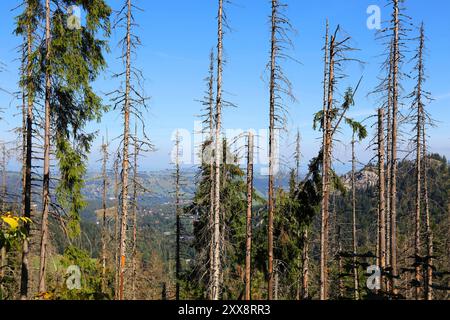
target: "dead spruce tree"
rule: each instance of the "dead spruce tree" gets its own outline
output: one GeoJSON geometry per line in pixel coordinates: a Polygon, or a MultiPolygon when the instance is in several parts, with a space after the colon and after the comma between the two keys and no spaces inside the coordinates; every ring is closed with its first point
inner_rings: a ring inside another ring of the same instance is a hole
{"type": "Polygon", "coordinates": [[[106,280],[107,257],[107,243],[108,239],[107,224],[107,191],[109,184],[107,173],[107,167],[109,156],[108,149],[109,145],[108,141],[103,138],[102,139],[101,151],[102,155],[102,176],[101,174],[102,180],[102,224],[101,228],[102,240],[102,248],[101,252],[102,258],[102,292],[105,293],[106,291],[106,285],[107,279],[106,280]]]}
{"type": "Polygon", "coordinates": [[[176,295],[175,293],[176,300],[180,300],[180,293],[181,271],[181,220],[181,215],[182,211],[181,204],[181,182],[180,178],[181,170],[180,166],[181,148],[180,144],[181,142],[181,138],[177,130],[175,138],[175,154],[173,159],[175,166],[174,178],[175,186],[175,201],[176,223],[176,254],[175,252],[176,260],[176,269],[175,273],[176,283],[176,295]]]}
{"type": "Polygon", "coordinates": [[[245,277],[245,300],[250,301],[251,299],[251,269],[252,247],[252,221],[253,199],[253,169],[254,147],[254,137],[253,133],[249,132],[248,134],[247,147],[247,204],[246,227],[246,234],[245,277]]]}
{"type": "Polygon", "coordinates": [[[272,0],[270,22],[271,26],[270,55],[270,61],[267,66],[270,73],[269,86],[269,155],[268,200],[268,277],[267,296],[269,300],[273,300],[274,296],[274,231],[275,191],[274,178],[278,166],[277,143],[276,139],[278,130],[285,128],[286,116],[286,106],[284,102],[284,96],[294,100],[291,83],[283,71],[281,62],[291,57],[284,51],[289,48],[293,48],[293,44],[289,38],[289,34],[293,29],[285,13],[287,8],[287,5],[278,0],[272,0]]]}
{"type": "Polygon", "coordinates": [[[380,288],[383,293],[386,290],[385,285],[386,285],[384,273],[386,268],[386,212],[385,214],[386,209],[385,196],[386,198],[385,188],[386,184],[385,179],[385,146],[384,117],[385,113],[383,107],[378,110],[378,132],[377,136],[378,140],[377,148],[378,152],[378,179],[379,177],[378,186],[378,249],[378,259],[379,267],[381,271],[380,288]]]}
{"type": "Polygon", "coordinates": [[[430,93],[425,90],[424,86],[426,79],[424,62],[425,48],[425,37],[424,26],[422,22],[419,38],[415,39],[419,42],[415,56],[416,64],[413,70],[417,73],[415,77],[416,85],[413,91],[409,97],[413,99],[411,107],[411,119],[414,123],[414,129],[415,136],[412,142],[416,153],[415,164],[416,185],[414,225],[414,259],[415,299],[420,299],[431,300],[432,296],[432,238],[429,213],[428,200],[428,191],[424,179],[425,171],[427,167],[425,163],[427,158],[426,147],[426,136],[425,129],[431,120],[430,116],[425,109],[426,103],[431,100],[430,93]],[[427,252],[425,256],[422,247],[422,221],[425,221],[425,228],[427,252]],[[425,212],[425,220],[422,213],[425,212]],[[426,204],[424,209],[423,200],[426,204]],[[424,289],[422,294],[421,289],[424,289]]]}
{"type": "Polygon", "coordinates": [[[316,114],[314,121],[314,128],[317,128],[317,124],[320,124],[323,136],[321,155],[322,159],[322,192],[321,225],[320,248],[320,300],[328,300],[328,259],[329,215],[330,187],[337,177],[332,168],[332,155],[333,141],[335,134],[340,128],[343,121],[347,123],[352,129],[357,131],[357,135],[360,139],[364,139],[367,133],[364,127],[359,123],[347,117],[346,114],[350,107],[354,105],[354,96],[359,87],[362,78],[354,89],[348,88],[344,96],[343,102],[340,106],[336,106],[335,95],[337,88],[338,81],[346,76],[342,72],[343,65],[349,61],[357,61],[359,60],[346,57],[347,53],[356,50],[349,46],[350,36],[339,40],[340,27],[338,26],[333,35],[330,37],[328,45],[324,49],[328,50],[327,59],[327,70],[325,76],[325,81],[327,85],[325,112],[321,111],[316,114]]]}
{"type": "Polygon", "coordinates": [[[139,210],[138,199],[141,192],[148,192],[147,188],[144,187],[139,178],[139,158],[142,152],[153,151],[153,146],[144,133],[144,140],[141,140],[138,133],[138,126],[139,120],[137,116],[135,116],[135,127],[133,139],[133,166],[132,189],[132,195],[131,199],[132,203],[132,227],[131,260],[132,264],[131,273],[131,300],[137,300],[137,288],[139,280],[138,277],[138,250],[137,246],[138,238],[138,212],[139,210]]]}
{"type": "Polygon", "coordinates": [[[121,27],[125,29],[125,36],[121,39],[120,44],[123,48],[121,57],[124,64],[125,69],[122,73],[115,74],[115,78],[123,78],[123,83],[121,87],[108,95],[113,95],[112,100],[115,108],[120,110],[123,117],[123,133],[121,137],[121,143],[122,147],[121,158],[122,163],[121,170],[121,196],[120,207],[121,217],[119,250],[118,275],[118,292],[117,299],[123,300],[125,291],[125,274],[127,263],[127,229],[129,217],[128,213],[129,207],[129,203],[128,199],[129,195],[130,145],[131,136],[130,131],[130,116],[134,115],[141,124],[144,137],[142,141],[148,144],[148,140],[145,134],[145,125],[143,119],[142,113],[147,107],[146,103],[148,99],[143,93],[143,76],[140,70],[135,67],[131,57],[136,55],[136,50],[141,43],[139,37],[132,32],[137,25],[134,15],[134,10],[141,10],[134,4],[132,0],[126,0],[124,4],[118,12],[114,27],[121,27]]]}
{"type": "Polygon", "coordinates": [[[398,231],[397,224],[397,202],[398,198],[397,193],[398,167],[398,145],[399,121],[400,91],[401,87],[400,82],[402,76],[401,67],[403,59],[402,48],[404,44],[403,40],[406,36],[406,30],[403,26],[404,20],[408,18],[403,12],[402,4],[405,0],[389,0],[393,10],[390,25],[384,32],[391,33],[392,45],[392,56],[390,69],[392,73],[391,78],[392,101],[391,128],[391,135],[390,142],[391,146],[390,155],[390,175],[389,180],[390,184],[389,191],[389,198],[390,242],[389,246],[391,277],[390,289],[394,295],[398,293],[396,281],[399,274],[398,262],[398,250],[397,235],[398,231]]]}
{"type": "Polygon", "coordinates": [[[220,171],[222,154],[221,149],[221,137],[222,115],[223,99],[222,95],[223,91],[222,85],[223,65],[223,46],[224,28],[227,26],[226,15],[224,11],[224,1],[227,2],[227,0],[218,0],[217,30],[217,66],[215,115],[214,146],[214,184],[210,187],[214,188],[214,225],[212,241],[213,253],[211,261],[211,276],[209,288],[210,296],[210,300],[219,300],[221,295],[220,283],[222,278],[221,257],[221,241],[222,237],[221,232],[221,220],[220,185],[221,178],[220,171]]]}

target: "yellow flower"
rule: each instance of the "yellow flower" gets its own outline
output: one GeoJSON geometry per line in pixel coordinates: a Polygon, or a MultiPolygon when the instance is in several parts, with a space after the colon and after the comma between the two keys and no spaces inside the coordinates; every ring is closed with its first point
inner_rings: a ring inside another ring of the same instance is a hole
{"type": "Polygon", "coordinates": [[[2,220],[7,224],[8,224],[13,231],[17,229],[19,225],[19,219],[15,217],[7,216],[3,217],[2,216],[2,220]]]}

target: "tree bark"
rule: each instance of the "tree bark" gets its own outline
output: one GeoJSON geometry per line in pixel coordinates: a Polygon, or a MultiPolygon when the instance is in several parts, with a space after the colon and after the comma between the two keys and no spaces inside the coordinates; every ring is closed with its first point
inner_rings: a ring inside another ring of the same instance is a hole
{"type": "Polygon", "coordinates": [[[48,240],[48,221],[50,201],[49,185],[50,181],[50,113],[51,83],[51,78],[49,64],[51,53],[51,38],[50,29],[51,25],[50,6],[50,0],[46,0],[45,4],[46,16],[46,54],[45,63],[46,67],[45,74],[45,97],[44,140],[44,156],[43,179],[43,196],[42,204],[43,208],[42,215],[40,251],[39,288],[38,289],[40,294],[46,293],[46,264],[48,240]]]}
{"type": "Polygon", "coordinates": [[[218,13],[218,23],[217,68],[217,80],[216,115],[215,138],[215,156],[214,179],[214,235],[213,250],[214,252],[212,264],[212,271],[211,288],[210,292],[211,296],[211,300],[219,300],[220,296],[221,262],[220,241],[221,239],[220,230],[220,174],[221,154],[220,150],[221,138],[220,139],[221,131],[222,101],[222,91],[223,51],[223,0],[219,0],[218,13]]]}
{"type": "Polygon", "coordinates": [[[271,29],[271,45],[270,78],[270,97],[269,126],[269,170],[268,193],[268,290],[268,300],[273,300],[274,286],[273,245],[273,231],[274,209],[274,170],[273,165],[275,160],[274,155],[275,119],[275,93],[276,77],[275,79],[276,71],[276,56],[277,46],[276,41],[277,19],[277,10],[278,0],[272,0],[271,29]]]}
{"type": "Polygon", "coordinates": [[[105,293],[107,288],[106,285],[106,272],[107,254],[107,250],[106,245],[107,241],[106,208],[106,201],[108,184],[106,168],[108,159],[108,155],[107,144],[102,140],[102,152],[103,156],[102,163],[102,182],[103,186],[102,195],[102,209],[103,213],[102,220],[102,292],[105,293]]]}
{"type": "Polygon", "coordinates": [[[431,228],[431,221],[429,205],[428,177],[428,164],[427,145],[426,138],[425,123],[422,131],[423,143],[422,141],[423,155],[423,178],[424,200],[425,221],[426,225],[427,256],[427,274],[425,296],[425,300],[433,300],[433,257],[434,253],[433,238],[433,232],[431,228]]]}
{"type": "Polygon", "coordinates": [[[248,138],[247,168],[247,204],[246,227],[246,245],[245,280],[245,300],[250,301],[251,299],[251,264],[252,242],[252,227],[253,187],[253,163],[254,141],[253,134],[249,131],[248,138]]]}
{"type": "Polygon", "coordinates": [[[391,257],[392,279],[391,287],[395,295],[397,293],[396,280],[398,276],[397,255],[397,185],[398,163],[397,153],[398,115],[398,102],[399,98],[398,89],[399,59],[400,59],[399,44],[399,4],[398,0],[393,0],[393,10],[394,28],[393,51],[393,82],[392,91],[393,89],[392,98],[392,137],[391,142],[392,146],[391,153],[392,151],[391,159],[392,165],[391,172],[390,203],[391,227],[390,225],[391,233],[390,251],[391,257]]]}
{"type": "Polygon", "coordinates": [[[379,178],[378,187],[378,208],[379,214],[378,233],[378,237],[379,257],[378,255],[379,266],[381,270],[381,277],[380,281],[381,287],[381,291],[384,292],[385,290],[385,278],[383,274],[386,268],[386,216],[385,209],[386,211],[385,196],[385,147],[384,124],[384,109],[380,108],[378,111],[378,174],[379,178]]]}
{"type": "Polygon", "coordinates": [[[180,144],[180,139],[177,132],[176,143],[175,178],[175,188],[176,186],[175,194],[176,200],[175,198],[176,208],[176,300],[180,300],[180,287],[181,263],[180,250],[181,228],[181,214],[180,191],[180,164],[179,160],[180,144]]]}
{"type": "Polygon", "coordinates": [[[355,300],[360,300],[359,287],[359,279],[357,263],[357,238],[356,215],[356,179],[355,181],[356,167],[355,144],[356,143],[355,138],[355,133],[353,133],[352,146],[352,236],[353,258],[353,266],[354,288],[354,296],[355,300]]]}
{"type": "MultiPolygon", "coordinates": [[[[25,182],[23,192],[23,202],[24,206],[23,211],[23,216],[26,218],[31,219],[31,203],[32,199],[31,188],[32,145],[33,117],[34,92],[33,83],[31,80],[32,74],[32,61],[31,57],[32,53],[33,31],[30,26],[27,26],[27,46],[26,69],[27,80],[26,83],[27,105],[26,116],[26,140],[25,145],[26,149],[25,160],[25,182]]],[[[29,282],[30,272],[29,268],[30,236],[30,225],[28,222],[25,226],[25,237],[23,241],[22,252],[22,263],[21,274],[20,297],[22,301],[28,299],[29,282]]],[[[27,4],[27,16],[30,17],[33,13],[29,4],[27,4]]]]}
{"type": "Polygon", "coordinates": [[[137,265],[137,214],[138,192],[137,194],[138,164],[138,160],[139,150],[137,132],[137,123],[135,123],[134,149],[133,158],[133,164],[134,168],[133,173],[133,179],[132,202],[132,221],[133,225],[132,246],[132,282],[131,284],[132,300],[136,300],[137,265]]]}
{"type": "Polygon", "coordinates": [[[323,156],[322,181],[322,199],[321,222],[321,233],[320,266],[320,300],[328,300],[328,229],[329,215],[330,177],[329,179],[331,165],[332,133],[332,126],[330,114],[331,114],[333,107],[334,79],[334,64],[335,36],[330,40],[329,49],[328,79],[327,84],[328,88],[327,93],[327,102],[326,111],[323,116],[324,118],[324,127],[323,156]]]}
{"type": "Polygon", "coordinates": [[[131,0],[127,0],[127,22],[126,45],[126,75],[124,109],[124,124],[123,143],[122,166],[122,203],[121,208],[122,210],[120,238],[120,251],[119,274],[119,300],[123,300],[124,296],[124,284],[125,278],[124,278],[126,263],[126,248],[127,234],[128,212],[128,188],[129,166],[129,132],[130,102],[131,52],[131,13],[132,7],[131,0]]]}

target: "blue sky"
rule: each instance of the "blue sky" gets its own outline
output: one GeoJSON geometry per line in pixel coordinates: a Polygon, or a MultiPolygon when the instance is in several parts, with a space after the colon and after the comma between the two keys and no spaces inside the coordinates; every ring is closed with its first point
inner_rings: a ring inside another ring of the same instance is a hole
{"type": "MultiPolygon", "coordinates": [[[[170,166],[169,154],[172,147],[171,135],[176,128],[183,128],[192,132],[202,105],[194,100],[202,98],[205,87],[203,79],[207,76],[209,51],[215,45],[216,31],[216,1],[208,0],[184,1],[180,0],[152,1],[138,0],[138,4],[145,12],[136,12],[136,18],[140,25],[136,32],[141,38],[143,44],[135,60],[136,65],[142,69],[146,78],[145,88],[147,95],[151,96],[150,111],[145,115],[148,133],[157,149],[142,160],[142,168],[146,170],[166,168],[170,166]]],[[[340,1],[322,0],[313,1],[287,0],[289,7],[288,15],[298,33],[292,37],[296,48],[290,54],[302,63],[285,63],[285,70],[292,82],[297,102],[289,104],[288,132],[282,144],[285,155],[290,155],[287,145],[292,142],[297,126],[301,131],[304,166],[318,151],[320,134],[312,130],[312,115],[321,108],[322,92],[322,51],[325,20],[328,16],[332,29],[338,24],[352,37],[353,45],[361,50],[354,55],[367,63],[363,66],[353,65],[347,69],[350,76],[340,84],[341,92],[364,76],[352,115],[361,120],[374,113],[377,105],[375,97],[366,96],[376,85],[382,59],[380,55],[384,49],[380,42],[375,40],[375,31],[366,27],[368,5],[380,5],[383,21],[389,18],[390,8],[385,7],[386,0],[344,0],[340,1]]],[[[270,12],[270,2],[266,0],[236,0],[226,8],[232,31],[226,34],[224,43],[227,62],[224,72],[224,87],[227,99],[238,105],[238,109],[225,109],[224,114],[224,124],[225,128],[264,129],[268,123],[268,88],[263,80],[269,51],[269,33],[268,16],[270,12]]],[[[433,93],[435,101],[428,106],[430,112],[438,122],[438,127],[429,130],[431,151],[450,156],[450,60],[447,55],[450,50],[450,2],[446,0],[406,0],[407,13],[417,25],[424,20],[428,41],[427,71],[429,78],[426,88],[433,93]]],[[[2,45],[0,49],[0,60],[7,65],[7,70],[0,74],[0,87],[11,92],[17,91],[18,65],[16,48],[20,41],[12,34],[15,12],[10,11],[20,2],[9,0],[0,3],[0,25],[2,36],[2,45]]],[[[100,94],[113,90],[119,85],[111,77],[111,73],[121,70],[117,43],[122,31],[118,29],[111,37],[111,53],[107,55],[108,71],[101,75],[94,86],[100,94]]],[[[0,95],[0,106],[6,109],[3,114],[4,119],[0,124],[1,140],[12,140],[11,130],[22,122],[16,106],[19,102],[12,99],[10,95],[2,91],[0,95]]],[[[101,124],[90,124],[89,128],[104,134],[107,127],[110,138],[121,133],[120,116],[116,111],[105,115],[101,124]]],[[[344,130],[340,137],[341,141],[336,148],[336,156],[345,164],[335,163],[340,171],[348,169],[350,135],[344,130]]],[[[368,140],[359,145],[359,158],[363,163],[373,157],[373,151],[367,150],[368,140]]],[[[90,168],[94,171],[98,164],[100,137],[95,143],[90,161],[90,168]]],[[[404,81],[405,93],[412,91],[412,82],[404,81]]],[[[117,10],[122,1],[110,0],[109,4],[117,10]]],[[[413,67],[409,63],[403,70],[408,73],[413,67]]],[[[414,38],[418,32],[414,29],[410,34],[414,38]]],[[[415,48],[417,44],[411,43],[410,47],[415,48]]],[[[370,134],[374,133],[374,128],[370,128],[370,134]]]]}

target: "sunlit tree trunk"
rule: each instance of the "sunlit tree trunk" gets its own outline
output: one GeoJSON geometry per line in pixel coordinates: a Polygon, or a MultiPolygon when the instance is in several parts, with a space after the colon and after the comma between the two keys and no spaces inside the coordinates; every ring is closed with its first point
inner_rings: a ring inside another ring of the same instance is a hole
{"type": "Polygon", "coordinates": [[[215,149],[214,180],[214,228],[213,232],[214,236],[213,247],[214,252],[212,264],[212,274],[210,295],[211,300],[220,300],[221,258],[221,254],[220,215],[220,179],[221,181],[220,173],[221,157],[222,153],[220,151],[222,116],[222,82],[223,60],[223,0],[219,0],[218,15],[218,31],[217,38],[218,42],[217,47],[217,87],[216,98],[215,149]]]}
{"type": "Polygon", "coordinates": [[[46,67],[45,72],[45,104],[44,127],[44,156],[43,179],[43,195],[42,205],[43,209],[42,213],[40,251],[39,287],[38,289],[41,294],[46,292],[46,274],[48,235],[48,221],[50,202],[50,195],[49,191],[50,183],[50,109],[51,87],[51,78],[49,64],[51,53],[51,36],[50,23],[51,19],[50,4],[50,0],[46,0],[45,4],[46,18],[46,28],[45,26],[46,33],[45,40],[46,52],[45,63],[46,67]]]}
{"type": "Polygon", "coordinates": [[[107,211],[106,203],[108,183],[106,168],[108,160],[108,149],[107,142],[105,143],[103,138],[102,145],[102,188],[103,188],[102,193],[102,209],[103,213],[102,220],[102,276],[102,292],[105,293],[107,288],[106,287],[106,281],[107,283],[106,275],[107,253],[107,222],[106,209],[107,211]]]}
{"type": "Polygon", "coordinates": [[[127,5],[127,22],[126,45],[126,75],[125,86],[124,109],[123,113],[124,117],[123,149],[122,156],[122,184],[121,215],[120,245],[119,280],[119,294],[118,299],[123,301],[124,295],[124,288],[126,260],[127,222],[128,224],[128,189],[129,167],[129,138],[130,133],[129,129],[130,123],[130,95],[131,61],[131,15],[132,5],[131,0],[128,0],[127,5]]]}
{"type": "Polygon", "coordinates": [[[326,111],[323,116],[324,120],[324,135],[323,148],[322,189],[321,229],[321,236],[320,241],[321,245],[320,254],[320,300],[328,300],[328,237],[329,207],[330,185],[330,180],[332,137],[332,131],[331,114],[333,107],[334,80],[335,46],[335,37],[333,37],[330,42],[329,47],[329,60],[327,76],[328,76],[327,85],[327,102],[326,111]]]}

